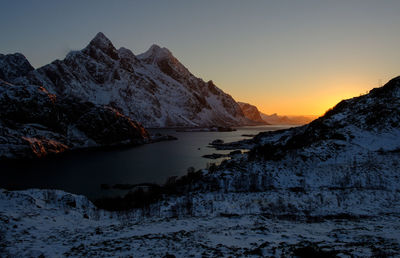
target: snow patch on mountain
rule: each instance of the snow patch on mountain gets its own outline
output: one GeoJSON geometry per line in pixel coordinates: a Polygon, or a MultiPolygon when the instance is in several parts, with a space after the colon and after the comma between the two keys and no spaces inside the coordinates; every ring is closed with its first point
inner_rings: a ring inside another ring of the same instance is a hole
{"type": "Polygon", "coordinates": [[[147,127],[163,127],[196,126],[200,127],[217,126],[235,126],[252,124],[253,122],[247,119],[234,99],[215,86],[211,81],[205,82],[191,74],[188,69],[177,60],[168,49],[154,45],[143,54],[136,56],[129,50],[125,48],[116,49],[110,40],[103,33],[98,33],[83,50],[70,52],[64,60],[57,60],[10,82],[20,84],[31,84],[43,86],[54,94],[73,97],[99,105],[111,106],[134,121],[138,121],[147,127]]]}
{"type": "Polygon", "coordinates": [[[44,87],[33,85],[16,85],[0,80],[0,135],[0,159],[40,158],[74,149],[93,147],[121,145],[136,145],[148,142],[149,136],[147,132],[142,126],[119,113],[118,111],[109,107],[100,106],[70,98],[62,97],[49,93],[44,87]]]}

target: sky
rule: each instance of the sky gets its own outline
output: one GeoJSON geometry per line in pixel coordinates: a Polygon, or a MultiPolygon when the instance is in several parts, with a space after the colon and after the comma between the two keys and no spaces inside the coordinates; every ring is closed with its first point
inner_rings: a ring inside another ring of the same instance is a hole
{"type": "Polygon", "coordinates": [[[69,51],[81,49],[101,30],[117,48],[124,46],[137,54],[144,52],[154,43],[167,48],[195,75],[206,81],[210,80],[237,100],[254,104],[263,112],[268,114],[275,113],[289,115],[320,115],[341,100],[360,95],[400,74],[400,1],[383,0],[379,1],[361,0],[311,1],[205,0],[201,1],[181,0],[114,1],[98,0],[75,1],[33,0],[19,1],[2,0],[0,20],[0,53],[5,54],[19,52],[24,54],[35,68],[39,67],[57,59],[63,59],[69,51]]]}

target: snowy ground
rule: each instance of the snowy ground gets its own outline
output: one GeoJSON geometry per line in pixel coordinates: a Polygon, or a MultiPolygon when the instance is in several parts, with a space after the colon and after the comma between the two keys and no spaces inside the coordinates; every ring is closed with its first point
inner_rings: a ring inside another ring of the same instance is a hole
{"type": "Polygon", "coordinates": [[[178,197],[170,196],[145,208],[118,213],[99,210],[83,196],[78,196],[55,190],[0,191],[0,255],[13,257],[106,256],[168,257],[172,255],[180,257],[268,256],[333,257],[400,257],[400,108],[400,76],[380,89],[372,90],[370,94],[344,101],[321,118],[305,126],[283,131],[263,133],[253,139],[254,147],[249,154],[233,155],[232,159],[224,162],[218,167],[203,172],[197,181],[188,177],[187,191],[182,191],[178,197]]]}
{"type": "Polygon", "coordinates": [[[287,256],[294,254],[333,254],[345,257],[353,255],[362,257],[380,255],[400,255],[400,214],[389,214],[369,217],[365,216],[348,217],[339,215],[333,216],[300,217],[286,216],[273,216],[261,213],[255,214],[229,214],[219,213],[219,215],[171,218],[145,218],[133,213],[111,213],[97,210],[85,197],[73,195],[61,191],[47,190],[32,190],[9,192],[1,189],[0,196],[0,253],[2,257],[37,257],[41,255],[48,257],[71,256],[96,256],[100,257],[115,256],[132,256],[136,257],[151,256],[156,257],[172,254],[178,257],[189,257],[256,256],[260,255],[287,256]]]}

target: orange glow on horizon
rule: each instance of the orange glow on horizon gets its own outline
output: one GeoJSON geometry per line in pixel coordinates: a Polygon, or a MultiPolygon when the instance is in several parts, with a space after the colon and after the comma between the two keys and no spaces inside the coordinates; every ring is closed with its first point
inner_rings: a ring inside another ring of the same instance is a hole
{"type": "Polygon", "coordinates": [[[296,116],[314,116],[318,117],[323,115],[328,110],[333,107],[342,100],[357,97],[368,92],[368,91],[377,86],[370,83],[358,81],[354,81],[345,84],[332,81],[327,83],[319,84],[325,86],[317,87],[313,87],[309,85],[301,87],[296,87],[296,90],[279,89],[261,94],[253,94],[246,92],[242,95],[245,99],[235,97],[235,99],[255,105],[259,110],[261,112],[269,115],[275,113],[279,115],[296,116]],[[305,89],[302,91],[298,89],[305,89]]]}

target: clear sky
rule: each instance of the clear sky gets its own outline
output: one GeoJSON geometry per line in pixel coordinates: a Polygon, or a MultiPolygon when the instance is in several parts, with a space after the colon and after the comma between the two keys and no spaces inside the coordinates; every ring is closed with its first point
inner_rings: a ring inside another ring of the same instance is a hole
{"type": "Polygon", "coordinates": [[[367,0],[303,1],[212,0],[208,1],[175,0],[143,1],[90,1],[2,0],[0,20],[0,54],[22,52],[34,66],[38,67],[57,59],[62,59],[71,50],[81,49],[100,31],[110,38],[117,48],[124,46],[139,54],[145,51],[154,43],[168,48],[191,72],[205,80],[213,80],[215,84],[238,100],[255,104],[262,112],[295,115],[319,115],[342,99],[357,96],[400,74],[400,0],[372,1],[367,0]]]}

